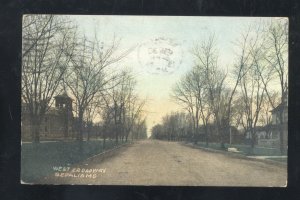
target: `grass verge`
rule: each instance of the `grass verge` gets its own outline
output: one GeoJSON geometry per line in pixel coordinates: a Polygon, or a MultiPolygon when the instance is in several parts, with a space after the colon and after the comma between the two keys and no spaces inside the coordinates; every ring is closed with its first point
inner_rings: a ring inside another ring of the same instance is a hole
{"type": "MultiPolygon", "coordinates": [[[[57,166],[67,167],[71,165],[82,161],[88,158],[101,153],[108,150],[116,147],[117,145],[114,141],[107,140],[104,148],[102,140],[98,140],[96,141],[84,141],[80,151],[79,145],[77,141],[73,141],[63,142],[63,141],[47,143],[37,143],[39,144],[28,143],[22,144],[21,151],[21,180],[26,183],[34,183],[34,181],[53,173],[53,167],[59,167],[57,166]]],[[[118,145],[124,144],[125,143],[119,143],[118,145]]]]}

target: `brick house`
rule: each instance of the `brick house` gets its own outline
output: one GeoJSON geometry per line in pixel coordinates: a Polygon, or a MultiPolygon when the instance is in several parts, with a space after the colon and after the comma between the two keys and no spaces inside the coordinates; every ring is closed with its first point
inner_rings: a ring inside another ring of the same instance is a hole
{"type": "MultiPolygon", "coordinates": [[[[65,93],[61,94],[63,95],[58,95],[54,97],[55,101],[55,107],[50,107],[42,120],[40,127],[40,140],[62,139],[66,138],[73,137],[73,122],[74,120],[72,106],[72,99],[65,93]]],[[[22,103],[21,122],[21,136],[23,141],[27,140],[31,141],[32,135],[31,136],[32,130],[30,122],[30,115],[28,106],[26,103],[22,103]]]]}

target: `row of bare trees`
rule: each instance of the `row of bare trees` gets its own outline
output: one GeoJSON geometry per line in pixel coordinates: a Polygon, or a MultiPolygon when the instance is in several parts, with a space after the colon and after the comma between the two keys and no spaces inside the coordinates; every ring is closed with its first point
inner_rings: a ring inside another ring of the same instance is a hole
{"type": "MultiPolygon", "coordinates": [[[[224,66],[219,62],[219,53],[217,48],[215,35],[213,35],[201,43],[194,46],[191,52],[194,57],[194,66],[174,87],[171,97],[184,108],[190,117],[192,128],[192,137],[197,144],[197,140],[200,126],[204,128],[206,142],[208,142],[208,126],[213,123],[221,142],[221,147],[224,148],[224,137],[228,133],[231,126],[243,128],[244,132],[251,132],[252,146],[254,146],[256,135],[256,127],[259,125],[267,125],[271,123],[271,115],[269,111],[286,102],[287,98],[288,84],[287,64],[288,44],[288,22],[285,20],[272,20],[271,22],[265,23],[261,23],[255,26],[251,26],[234,42],[235,56],[234,63],[230,71],[224,70],[224,66]]],[[[284,152],[283,137],[283,111],[281,111],[279,128],[280,136],[280,149],[284,152]]]]}
{"type": "MultiPolygon", "coordinates": [[[[129,71],[124,71],[120,74],[120,78],[117,85],[113,87],[111,91],[107,91],[102,94],[104,104],[104,108],[101,113],[103,120],[103,126],[105,127],[104,138],[104,143],[106,138],[109,134],[113,133],[117,144],[119,140],[126,141],[131,133],[132,139],[143,139],[147,138],[146,125],[146,119],[142,115],[144,111],[143,108],[146,102],[145,100],[141,100],[135,92],[135,88],[136,82],[129,71]]],[[[116,84],[113,81],[112,84],[116,84]]]]}
{"type": "Polygon", "coordinates": [[[74,113],[77,119],[78,124],[77,131],[77,140],[83,142],[83,132],[85,124],[92,124],[96,118],[103,120],[104,127],[114,127],[105,129],[105,137],[108,134],[114,134],[117,143],[119,138],[128,140],[129,134],[139,129],[145,132],[146,126],[143,116],[143,108],[145,101],[141,100],[135,92],[135,81],[132,73],[129,70],[120,72],[114,69],[124,57],[125,57],[134,49],[132,48],[122,51],[120,49],[120,40],[115,37],[110,41],[104,43],[99,41],[96,33],[92,39],[80,35],[76,26],[69,18],[61,16],[49,15],[24,15],[23,20],[22,85],[22,101],[28,105],[32,130],[33,142],[39,142],[40,138],[39,133],[41,123],[45,115],[52,105],[54,96],[67,91],[70,96],[74,101],[74,113]]]}
{"type": "Polygon", "coordinates": [[[154,126],[151,131],[152,133],[151,137],[152,139],[156,139],[172,141],[180,141],[189,139],[191,137],[192,129],[193,129],[192,120],[190,119],[190,115],[186,114],[183,112],[174,112],[164,116],[162,119],[162,123],[154,126]]]}

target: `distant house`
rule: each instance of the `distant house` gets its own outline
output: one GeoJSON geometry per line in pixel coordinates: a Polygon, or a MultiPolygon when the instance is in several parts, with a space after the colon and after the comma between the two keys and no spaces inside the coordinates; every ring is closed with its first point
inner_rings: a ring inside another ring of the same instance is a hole
{"type": "Polygon", "coordinates": [[[263,146],[279,147],[280,143],[280,129],[284,130],[283,131],[283,145],[286,146],[288,145],[288,106],[287,101],[285,101],[277,106],[277,107],[270,111],[272,114],[272,120],[271,124],[266,126],[265,129],[268,132],[267,137],[259,139],[258,141],[258,145],[263,146]],[[281,112],[282,114],[283,123],[281,125],[280,120],[280,116],[281,112]]]}
{"type": "MultiPolygon", "coordinates": [[[[72,108],[72,100],[65,92],[64,94],[55,96],[55,107],[50,107],[46,114],[42,120],[40,127],[40,139],[61,139],[65,138],[70,137],[73,132],[73,122],[74,120],[72,108]]],[[[31,140],[32,136],[32,129],[30,121],[30,114],[29,105],[25,103],[22,103],[21,122],[21,134],[22,140],[31,140]]]]}
{"type": "MultiPolygon", "coordinates": [[[[288,120],[288,106],[286,101],[277,106],[277,107],[270,111],[272,114],[272,120],[270,124],[263,127],[259,126],[255,128],[256,138],[256,143],[258,146],[269,147],[273,147],[278,148],[280,145],[280,130],[282,127],[283,133],[283,145],[287,147],[288,141],[288,126],[287,128],[288,120]],[[283,124],[280,123],[280,114],[282,113],[283,120],[283,124]]],[[[250,141],[252,137],[251,132],[247,131],[245,135],[246,143],[250,141]]]]}

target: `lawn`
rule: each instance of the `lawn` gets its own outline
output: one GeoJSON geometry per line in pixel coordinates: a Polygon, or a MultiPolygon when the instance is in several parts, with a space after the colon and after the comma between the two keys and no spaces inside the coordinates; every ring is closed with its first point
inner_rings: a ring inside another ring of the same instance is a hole
{"type": "Polygon", "coordinates": [[[61,141],[57,142],[42,143],[36,144],[28,143],[22,144],[21,151],[21,181],[28,183],[33,183],[34,181],[53,173],[53,167],[58,166],[64,166],[66,167],[71,165],[82,161],[90,157],[98,154],[106,150],[116,147],[115,141],[106,140],[106,144],[104,149],[102,145],[102,140],[98,140],[96,141],[84,141],[82,146],[82,150],[80,151],[78,142],[74,141],[65,142],[61,141]]]}
{"type": "MultiPolygon", "coordinates": [[[[204,142],[199,142],[198,141],[197,146],[214,149],[219,150],[226,150],[230,147],[236,148],[239,152],[239,154],[241,154],[249,156],[249,155],[256,156],[281,156],[282,154],[281,153],[279,148],[275,148],[261,147],[256,146],[252,149],[250,145],[240,144],[225,144],[225,149],[221,149],[220,143],[209,143],[207,147],[204,142]]],[[[287,154],[287,152],[286,151],[283,155],[288,155],[287,154]]]]}

